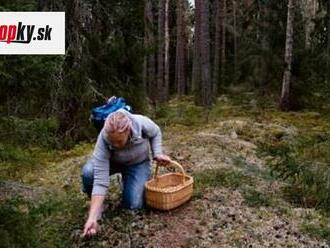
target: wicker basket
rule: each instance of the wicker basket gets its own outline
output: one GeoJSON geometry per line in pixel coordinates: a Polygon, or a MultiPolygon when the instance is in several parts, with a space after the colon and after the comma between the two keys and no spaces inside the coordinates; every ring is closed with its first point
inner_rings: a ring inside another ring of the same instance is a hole
{"type": "Polygon", "coordinates": [[[163,175],[158,176],[159,165],[157,164],[155,173],[154,178],[150,180],[145,183],[145,193],[146,201],[147,205],[153,208],[164,210],[169,210],[177,207],[181,205],[190,199],[192,195],[193,189],[193,178],[185,174],[183,167],[177,162],[172,160],[170,163],[170,165],[177,167],[181,170],[181,173],[167,173],[163,175]]]}

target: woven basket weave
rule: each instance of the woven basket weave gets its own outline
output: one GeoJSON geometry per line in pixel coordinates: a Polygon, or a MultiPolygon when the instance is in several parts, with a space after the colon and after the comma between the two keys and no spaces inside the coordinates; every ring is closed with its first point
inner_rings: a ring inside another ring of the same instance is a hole
{"type": "Polygon", "coordinates": [[[159,165],[157,164],[155,173],[154,178],[150,180],[145,183],[145,193],[146,201],[147,205],[153,208],[164,210],[169,210],[177,207],[181,205],[190,199],[192,195],[193,189],[193,178],[190,176],[185,174],[183,167],[175,161],[171,160],[170,165],[176,167],[178,167],[181,171],[181,173],[168,173],[158,176],[159,165]]]}

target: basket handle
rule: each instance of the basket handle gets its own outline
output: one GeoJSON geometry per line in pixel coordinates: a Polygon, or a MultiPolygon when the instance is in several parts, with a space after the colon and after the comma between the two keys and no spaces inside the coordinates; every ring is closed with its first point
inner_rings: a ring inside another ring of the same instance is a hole
{"type": "MultiPolygon", "coordinates": [[[[177,162],[173,160],[170,160],[169,164],[173,166],[171,167],[176,167],[180,169],[182,176],[182,184],[184,184],[186,178],[185,174],[186,175],[184,170],[182,166],[177,162]]],[[[154,178],[155,180],[158,176],[158,174],[159,166],[160,166],[157,162],[155,173],[154,178]]],[[[165,167],[169,166],[167,165],[165,166],[163,167],[165,167]]]]}

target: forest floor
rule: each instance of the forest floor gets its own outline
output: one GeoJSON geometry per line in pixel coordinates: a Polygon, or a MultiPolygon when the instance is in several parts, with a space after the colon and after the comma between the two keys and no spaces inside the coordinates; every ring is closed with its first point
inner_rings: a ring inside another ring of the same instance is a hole
{"type": "MultiPolygon", "coordinates": [[[[0,247],[12,247],[14,242],[18,246],[47,247],[330,247],[330,219],[324,211],[311,207],[308,202],[295,200],[296,190],[290,186],[290,182],[281,180],[272,173],[271,165],[282,158],[271,152],[274,147],[280,149],[282,144],[292,144],[304,137],[319,137],[330,132],[329,116],[314,112],[278,112],[275,106],[267,106],[268,103],[260,104],[255,100],[253,95],[246,94],[243,99],[226,96],[220,97],[208,115],[201,109],[192,105],[190,98],[183,101],[172,100],[169,105],[158,110],[155,121],[162,126],[164,151],[175,160],[182,164],[188,174],[194,176],[194,191],[192,199],[181,207],[167,212],[148,209],[136,211],[122,210],[119,205],[121,196],[117,174],[111,177],[111,184],[107,201],[108,207],[102,216],[100,234],[87,240],[80,237],[90,203],[80,191],[80,170],[93,150],[94,144],[84,143],[67,152],[46,152],[36,149],[38,160],[33,166],[16,166],[13,170],[13,163],[1,164],[0,218],[5,220],[3,226],[0,225],[0,247]]],[[[310,158],[316,161],[328,163],[327,153],[330,142],[318,147],[316,155],[314,142],[309,142],[314,144],[300,150],[302,159],[310,158]]]]}

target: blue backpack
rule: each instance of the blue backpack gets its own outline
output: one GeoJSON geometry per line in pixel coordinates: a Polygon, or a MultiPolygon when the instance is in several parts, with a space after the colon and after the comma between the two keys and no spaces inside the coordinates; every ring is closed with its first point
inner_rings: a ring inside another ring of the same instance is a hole
{"type": "Polygon", "coordinates": [[[105,120],[109,114],[110,114],[118,110],[123,108],[130,112],[132,112],[132,110],[131,106],[127,105],[127,103],[125,99],[121,97],[115,98],[117,97],[113,97],[108,100],[107,104],[97,107],[93,108],[91,111],[90,121],[92,122],[94,126],[97,130],[99,132],[101,131],[104,125],[105,120]]]}

